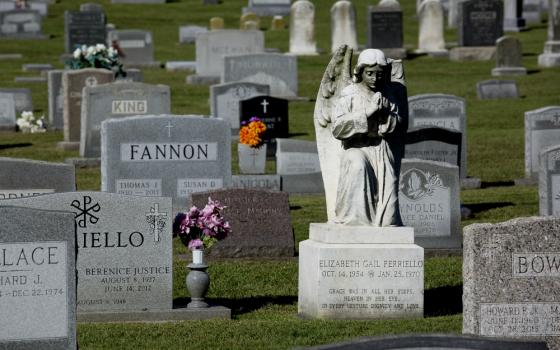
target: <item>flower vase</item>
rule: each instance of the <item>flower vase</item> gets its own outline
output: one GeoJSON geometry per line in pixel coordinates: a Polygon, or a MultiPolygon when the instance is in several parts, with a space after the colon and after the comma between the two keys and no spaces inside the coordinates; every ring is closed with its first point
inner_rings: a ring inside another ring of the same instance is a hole
{"type": "Polygon", "coordinates": [[[186,285],[191,297],[191,301],[187,306],[187,308],[207,308],[208,304],[203,300],[209,288],[210,280],[208,273],[206,271],[208,267],[204,261],[204,250],[196,249],[191,251],[193,258],[192,263],[188,265],[189,269],[191,270],[186,277],[186,285]]]}
{"type": "Polygon", "coordinates": [[[238,146],[238,150],[239,168],[241,173],[246,174],[264,174],[265,170],[266,159],[267,145],[265,144],[258,148],[253,148],[248,145],[239,143],[238,146]]]}

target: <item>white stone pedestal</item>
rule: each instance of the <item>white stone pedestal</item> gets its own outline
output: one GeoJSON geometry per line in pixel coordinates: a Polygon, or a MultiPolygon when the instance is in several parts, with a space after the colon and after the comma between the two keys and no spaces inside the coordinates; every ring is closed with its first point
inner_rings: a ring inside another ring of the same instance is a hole
{"type": "Polygon", "coordinates": [[[560,41],[546,41],[543,54],[539,55],[538,62],[539,66],[548,67],[553,67],[560,66],[560,41]]]}
{"type": "Polygon", "coordinates": [[[412,227],[385,227],[351,226],[311,223],[310,228],[310,239],[299,243],[299,268],[298,313],[303,317],[337,319],[369,319],[422,317],[424,301],[424,249],[414,244],[414,231],[412,227]]]}

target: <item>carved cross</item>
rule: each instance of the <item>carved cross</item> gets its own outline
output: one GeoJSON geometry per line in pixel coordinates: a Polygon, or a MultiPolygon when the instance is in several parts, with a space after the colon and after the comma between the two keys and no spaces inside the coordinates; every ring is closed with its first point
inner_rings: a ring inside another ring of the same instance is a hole
{"type": "Polygon", "coordinates": [[[170,139],[171,135],[171,128],[175,127],[174,126],[174,124],[173,126],[169,120],[168,123],[168,124],[164,127],[168,129],[168,136],[170,139]]]}
{"type": "Polygon", "coordinates": [[[155,203],[154,206],[150,208],[150,212],[146,213],[146,219],[150,226],[152,230],[152,234],[154,235],[154,242],[159,242],[160,238],[160,234],[166,224],[165,219],[167,217],[167,213],[159,212],[159,204],[155,203]]]}
{"type": "Polygon", "coordinates": [[[263,113],[266,114],[267,112],[267,107],[269,104],[269,102],[265,99],[262,100],[264,101],[260,104],[263,106],[263,113]]]}

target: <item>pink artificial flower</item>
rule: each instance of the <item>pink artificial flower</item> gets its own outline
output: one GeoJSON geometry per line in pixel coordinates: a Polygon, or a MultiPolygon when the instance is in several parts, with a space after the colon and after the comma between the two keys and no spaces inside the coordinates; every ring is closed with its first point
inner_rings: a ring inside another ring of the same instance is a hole
{"type": "Polygon", "coordinates": [[[203,244],[202,240],[201,240],[197,238],[192,240],[188,243],[188,249],[192,250],[203,249],[203,244]]]}

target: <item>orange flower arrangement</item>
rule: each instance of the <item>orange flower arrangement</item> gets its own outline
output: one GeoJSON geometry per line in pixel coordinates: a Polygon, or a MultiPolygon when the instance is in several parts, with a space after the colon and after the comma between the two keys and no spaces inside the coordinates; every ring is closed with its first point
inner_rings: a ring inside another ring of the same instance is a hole
{"type": "Polygon", "coordinates": [[[240,143],[248,145],[253,148],[258,148],[262,146],[263,142],[262,138],[266,130],[266,126],[259,118],[255,117],[251,117],[250,122],[243,122],[240,131],[240,143]]]}

